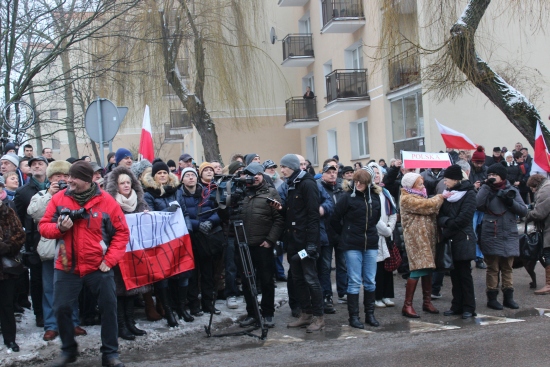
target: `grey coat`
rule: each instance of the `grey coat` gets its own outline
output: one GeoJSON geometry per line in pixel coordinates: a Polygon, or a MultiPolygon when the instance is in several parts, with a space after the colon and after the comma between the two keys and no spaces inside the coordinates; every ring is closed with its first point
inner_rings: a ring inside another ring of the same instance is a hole
{"type": "Polygon", "coordinates": [[[481,249],[484,255],[492,255],[506,257],[519,256],[519,240],[516,216],[524,217],[527,212],[527,208],[517,190],[507,182],[505,189],[510,189],[516,191],[516,195],[511,207],[507,207],[501,199],[497,195],[497,191],[492,189],[487,185],[483,185],[478,192],[476,199],[477,210],[484,212],[481,233],[481,237],[479,241],[481,249]]]}
{"type": "Polygon", "coordinates": [[[544,233],[543,232],[544,243],[543,248],[550,248],[550,180],[546,179],[540,185],[537,190],[535,194],[535,204],[534,209],[529,211],[526,217],[526,221],[535,221],[543,229],[544,233]]]}

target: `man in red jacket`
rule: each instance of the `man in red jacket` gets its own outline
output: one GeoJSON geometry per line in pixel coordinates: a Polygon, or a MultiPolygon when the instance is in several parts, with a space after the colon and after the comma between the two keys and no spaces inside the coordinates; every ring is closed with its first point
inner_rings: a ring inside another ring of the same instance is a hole
{"type": "Polygon", "coordinates": [[[51,366],[64,366],[75,361],[78,354],[72,321],[72,305],[85,283],[98,299],[98,304],[101,315],[102,365],[110,367],[124,367],[118,355],[117,302],[112,269],[124,255],[129,238],[129,230],[123,213],[120,207],[112,197],[99,189],[92,179],[94,171],[89,162],[79,161],[73,164],[69,170],[68,189],[60,191],[53,196],[39,225],[40,234],[44,237],[58,240],[58,252],[56,256],[54,280],[54,311],[57,318],[59,332],[62,343],[62,354],[51,366]]]}

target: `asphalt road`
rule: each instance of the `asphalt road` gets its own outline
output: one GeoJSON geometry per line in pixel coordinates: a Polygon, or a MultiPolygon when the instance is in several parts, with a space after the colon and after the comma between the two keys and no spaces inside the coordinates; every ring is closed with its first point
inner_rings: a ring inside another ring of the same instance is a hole
{"type": "MultiPolygon", "coordinates": [[[[364,331],[347,327],[347,309],[345,304],[336,305],[337,314],[326,316],[326,331],[314,334],[306,334],[304,329],[287,329],[286,325],[292,318],[287,304],[275,315],[276,327],[270,330],[266,342],[247,336],[207,338],[205,332],[195,332],[148,349],[136,347],[120,356],[127,366],[286,366],[419,366],[480,366],[485,367],[550,366],[550,361],[547,352],[550,342],[550,316],[550,296],[535,296],[529,288],[530,279],[524,269],[517,269],[514,273],[516,299],[521,309],[497,311],[488,309],[485,305],[485,270],[473,269],[479,318],[465,321],[459,318],[427,314],[421,311],[421,291],[417,289],[414,305],[421,318],[414,321],[401,316],[400,309],[404,295],[404,282],[399,275],[395,277],[396,307],[376,310],[375,314],[382,325],[378,328],[367,327],[364,331]]],[[[433,302],[442,312],[450,306],[450,278],[445,276],[442,298],[433,302]]],[[[94,366],[99,364],[99,356],[78,359],[77,366],[94,366]]],[[[536,269],[539,285],[544,282],[544,272],[539,264],[536,269]]],[[[218,332],[239,329],[227,321],[218,332]]],[[[204,316],[194,322],[206,323],[208,317],[204,316]]]]}

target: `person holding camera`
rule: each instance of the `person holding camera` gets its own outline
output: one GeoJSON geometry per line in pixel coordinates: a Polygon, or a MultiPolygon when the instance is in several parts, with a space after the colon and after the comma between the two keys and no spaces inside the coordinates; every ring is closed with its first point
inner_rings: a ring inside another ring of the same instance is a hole
{"type": "MultiPolygon", "coordinates": [[[[264,169],[262,165],[256,162],[252,162],[244,169],[244,173],[254,178],[254,183],[247,186],[241,212],[241,218],[243,222],[253,267],[256,269],[262,295],[261,306],[261,311],[265,326],[270,327],[275,327],[273,319],[275,309],[274,305],[275,289],[273,281],[274,271],[274,247],[284,229],[284,220],[279,211],[270,205],[272,198],[280,203],[281,201],[276,189],[267,184],[264,178],[264,169]]],[[[255,317],[253,296],[247,282],[243,282],[243,288],[246,304],[247,316],[240,325],[244,327],[253,325],[258,321],[255,317]]],[[[241,273],[244,268],[240,267],[241,273]]]]}
{"type": "Polygon", "coordinates": [[[78,352],[78,345],[75,339],[72,315],[72,307],[85,283],[97,298],[101,317],[102,365],[109,367],[125,367],[119,358],[118,347],[117,304],[113,268],[124,256],[129,238],[129,229],[122,209],[110,195],[103,191],[92,181],[93,169],[87,161],[77,161],[69,168],[68,189],[53,196],[39,225],[40,234],[46,238],[59,240],[54,275],[54,310],[57,320],[62,346],[62,353],[51,366],[62,367],[77,360],[78,352]]]}
{"type": "Polygon", "coordinates": [[[527,208],[520,196],[518,190],[507,181],[507,168],[498,163],[490,166],[487,170],[487,179],[478,192],[476,199],[477,210],[484,212],[481,231],[480,245],[487,265],[486,279],[487,307],[501,311],[504,307],[515,309],[519,308],[513,297],[514,290],[513,286],[512,269],[514,257],[519,255],[519,239],[516,221],[516,214],[523,218],[527,212],[527,208]],[[497,302],[499,278],[502,282],[501,287],[504,297],[503,305],[497,302]]]}
{"type": "MultiPolygon", "coordinates": [[[[53,308],[54,294],[54,260],[56,241],[42,237],[37,246],[37,250],[42,262],[42,282],[43,288],[42,305],[44,317],[44,328],[45,332],[43,336],[44,341],[54,340],[58,335],[58,330],[57,323],[53,308]]],[[[47,205],[55,194],[67,188],[67,183],[69,171],[71,164],[65,161],[53,161],[48,166],[46,172],[49,182],[48,189],[40,191],[32,197],[27,212],[37,224],[43,218],[47,205]]],[[[74,302],[72,309],[72,318],[76,336],[86,335],[87,333],[80,325],[78,302],[74,302]]]]}

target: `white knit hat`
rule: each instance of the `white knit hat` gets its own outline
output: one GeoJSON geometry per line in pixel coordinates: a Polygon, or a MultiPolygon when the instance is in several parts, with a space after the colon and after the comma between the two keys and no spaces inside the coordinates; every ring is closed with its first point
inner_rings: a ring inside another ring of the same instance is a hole
{"type": "Polygon", "coordinates": [[[413,188],[414,185],[416,181],[422,175],[412,172],[411,172],[404,175],[401,181],[402,187],[410,189],[413,188]]]}

